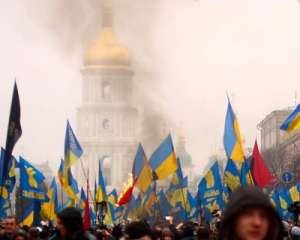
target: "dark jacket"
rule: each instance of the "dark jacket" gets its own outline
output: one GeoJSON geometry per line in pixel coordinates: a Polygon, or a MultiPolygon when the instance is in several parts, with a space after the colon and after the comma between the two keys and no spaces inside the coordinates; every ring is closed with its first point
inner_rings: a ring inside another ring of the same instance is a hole
{"type": "Polygon", "coordinates": [[[265,209],[269,212],[270,216],[270,221],[269,232],[267,236],[266,240],[275,240],[282,239],[283,228],[282,223],[278,214],[270,202],[267,195],[262,192],[258,187],[254,186],[245,185],[240,187],[232,194],[228,204],[225,209],[225,210],[221,224],[220,235],[220,239],[225,240],[231,240],[234,226],[234,222],[237,215],[241,210],[247,207],[261,207],[265,209]]]}
{"type": "Polygon", "coordinates": [[[68,236],[64,238],[67,240],[93,240],[91,239],[91,235],[86,232],[83,226],[83,222],[82,219],[81,214],[78,209],[77,209],[73,207],[67,207],[62,210],[58,213],[57,214],[57,218],[63,223],[66,228],[68,232],[68,236]]]}

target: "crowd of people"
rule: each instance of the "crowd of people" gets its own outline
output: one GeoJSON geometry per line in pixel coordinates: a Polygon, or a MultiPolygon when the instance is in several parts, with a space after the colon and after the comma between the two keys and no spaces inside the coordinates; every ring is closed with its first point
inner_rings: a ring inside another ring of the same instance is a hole
{"type": "Polygon", "coordinates": [[[285,221],[281,219],[265,194],[258,188],[254,186],[244,185],[239,188],[232,194],[229,202],[225,209],[223,215],[221,210],[216,210],[217,222],[213,226],[210,222],[200,223],[187,222],[174,225],[172,217],[165,219],[151,226],[144,219],[128,223],[123,226],[120,224],[109,229],[104,225],[97,225],[89,231],[85,231],[81,214],[78,209],[72,207],[68,207],[60,211],[57,215],[57,227],[50,230],[47,226],[31,227],[24,226],[20,228],[17,220],[14,216],[7,217],[3,223],[0,235],[0,240],[129,240],[133,239],[148,240],[290,240],[300,239],[300,229],[294,221],[285,221]]]}

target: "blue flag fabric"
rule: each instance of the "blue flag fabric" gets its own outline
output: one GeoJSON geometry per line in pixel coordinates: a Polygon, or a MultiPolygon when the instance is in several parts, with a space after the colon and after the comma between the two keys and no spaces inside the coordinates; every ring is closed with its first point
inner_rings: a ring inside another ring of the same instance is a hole
{"type": "Polygon", "coordinates": [[[39,172],[35,167],[30,164],[24,159],[20,156],[20,186],[21,196],[29,200],[37,200],[41,202],[49,202],[50,200],[46,193],[42,188],[40,185],[41,183],[45,178],[42,173],[39,172]]]}
{"type": "MultiPolygon", "coordinates": [[[[173,145],[172,140],[170,134],[167,137],[161,144],[154,152],[151,156],[149,160],[149,166],[150,164],[152,170],[155,172],[156,176],[159,180],[162,180],[166,178],[171,174],[176,171],[178,167],[173,145]]],[[[157,180],[155,177],[154,180],[157,180]]]]}
{"type": "Polygon", "coordinates": [[[235,191],[241,184],[240,183],[239,173],[234,162],[230,159],[228,159],[225,170],[224,174],[224,178],[226,182],[228,187],[229,187],[231,191],[235,191]]]}
{"type": "Polygon", "coordinates": [[[289,133],[290,132],[299,128],[300,126],[300,104],[298,104],[298,106],[296,108],[286,120],[281,124],[280,129],[285,131],[289,133]]]}
{"type": "Polygon", "coordinates": [[[38,201],[32,201],[22,214],[19,220],[19,222],[21,227],[26,225],[29,226],[33,225],[34,226],[40,226],[39,218],[39,214],[41,207],[41,203],[38,201]]]}
{"type": "Polygon", "coordinates": [[[245,158],[242,146],[238,122],[235,115],[230,102],[229,97],[228,99],[228,105],[226,117],[225,122],[224,134],[223,138],[223,142],[226,154],[226,156],[234,161],[243,162],[244,162],[245,158]]]}
{"type": "Polygon", "coordinates": [[[203,206],[209,209],[210,209],[211,213],[214,209],[222,209],[222,188],[221,181],[219,173],[218,164],[217,160],[211,168],[205,175],[201,181],[198,186],[198,191],[200,194],[203,206]]]}

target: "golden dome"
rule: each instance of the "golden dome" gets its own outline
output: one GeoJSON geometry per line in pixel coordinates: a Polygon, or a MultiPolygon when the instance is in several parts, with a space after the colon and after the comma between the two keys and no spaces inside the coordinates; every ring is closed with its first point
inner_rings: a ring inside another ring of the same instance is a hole
{"type": "Polygon", "coordinates": [[[85,68],[110,69],[130,69],[131,58],[128,50],[123,46],[119,43],[114,34],[112,26],[112,5],[110,0],[106,0],[103,4],[102,17],[102,27],[99,39],[97,40],[95,44],[86,50],[84,54],[83,61],[85,68]]]}
{"type": "Polygon", "coordinates": [[[181,132],[179,135],[179,140],[185,140],[185,137],[184,133],[181,132]]]}

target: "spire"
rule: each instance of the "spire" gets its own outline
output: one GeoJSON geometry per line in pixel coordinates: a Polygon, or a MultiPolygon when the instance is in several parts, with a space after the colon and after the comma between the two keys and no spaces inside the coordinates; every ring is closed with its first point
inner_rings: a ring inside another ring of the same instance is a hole
{"type": "Polygon", "coordinates": [[[102,28],[106,27],[111,28],[113,27],[113,12],[112,1],[110,0],[104,0],[102,8],[102,28]]]}

